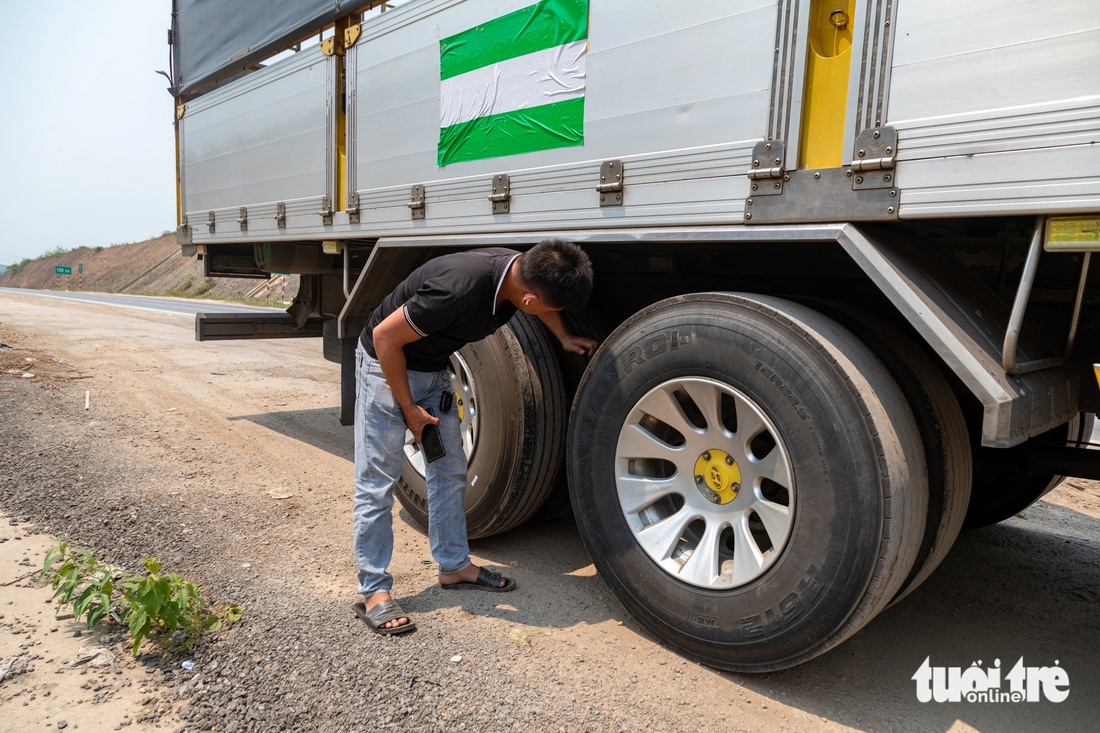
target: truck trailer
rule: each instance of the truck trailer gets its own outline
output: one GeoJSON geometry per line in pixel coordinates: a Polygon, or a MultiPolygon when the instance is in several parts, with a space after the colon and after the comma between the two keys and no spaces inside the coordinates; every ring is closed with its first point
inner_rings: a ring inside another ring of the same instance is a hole
{"type": "MultiPolygon", "coordinates": [[[[1100,478],[1100,454],[1088,446],[1100,397],[1094,370],[1100,333],[1097,280],[1088,267],[1100,237],[1100,4],[1078,0],[1036,6],[1015,0],[466,0],[174,0],[170,36],[178,173],[178,242],[210,278],[300,274],[300,287],[285,315],[198,315],[197,339],[315,337],[341,370],[341,421],[349,422],[355,400],[353,351],[365,318],[394,286],[430,257],[480,247],[526,248],[551,235],[580,243],[594,262],[597,291],[570,328],[602,342],[591,361],[565,355],[539,321],[520,314],[494,335],[456,352],[450,366],[470,469],[466,506],[469,536],[483,537],[571,511],[596,568],[627,611],[657,639],[688,658],[722,669],[757,673],[795,666],[835,647],[930,577],[962,530],[1012,518],[1068,476],[1100,478]]],[[[414,522],[428,519],[422,455],[410,439],[397,495],[414,522]]]]}

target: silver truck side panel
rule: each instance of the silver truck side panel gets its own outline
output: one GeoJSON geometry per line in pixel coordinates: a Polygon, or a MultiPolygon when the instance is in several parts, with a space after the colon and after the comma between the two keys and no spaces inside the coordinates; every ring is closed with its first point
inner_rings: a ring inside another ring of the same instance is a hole
{"type": "Polygon", "coordinates": [[[363,37],[349,52],[354,114],[349,123],[354,139],[351,154],[355,191],[359,192],[363,229],[380,235],[445,228],[450,231],[566,225],[571,221],[617,226],[741,220],[751,148],[767,128],[776,13],[774,3],[746,0],[736,2],[683,4],[670,14],[666,5],[606,0],[590,4],[584,146],[437,166],[436,145],[439,135],[439,39],[529,4],[524,0],[465,0],[398,8],[367,24],[363,37]],[[602,160],[621,159],[626,167],[624,206],[600,209],[595,189],[602,160]],[[514,205],[510,214],[493,216],[488,200],[492,174],[509,172],[514,205]],[[412,222],[407,205],[412,184],[424,184],[427,190],[427,220],[412,222]]]}
{"type": "Polygon", "coordinates": [[[1027,3],[984,0],[962,3],[945,0],[899,3],[889,102],[889,124],[898,131],[898,179],[901,189],[900,215],[904,218],[969,214],[1086,211],[1100,209],[1100,183],[1094,142],[1100,138],[1100,5],[1092,0],[1073,0],[1036,6],[1027,3]]]}
{"type": "Polygon", "coordinates": [[[179,125],[182,207],[196,243],[301,233],[319,229],[322,198],[332,195],[334,174],[331,167],[334,132],[334,61],[314,47],[188,103],[179,125]],[[279,202],[286,207],[285,227],[281,228],[275,217],[279,202]],[[247,207],[247,229],[239,226],[240,207],[247,207]],[[210,212],[215,213],[215,231],[211,233],[207,225],[210,212]]]}
{"type": "Polygon", "coordinates": [[[849,79],[849,96],[846,114],[845,136],[842,149],[846,155],[855,156],[855,137],[860,131],[881,126],[886,114],[893,50],[894,30],[896,26],[895,14],[898,0],[857,0],[855,11],[856,16],[852,39],[854,56],[849,79]]]}

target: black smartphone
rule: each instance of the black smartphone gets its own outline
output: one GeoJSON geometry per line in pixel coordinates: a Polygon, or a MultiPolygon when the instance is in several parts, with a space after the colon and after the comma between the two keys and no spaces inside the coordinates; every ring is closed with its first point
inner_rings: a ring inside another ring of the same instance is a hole
{"type": "MultiPolygon", "coordinates": [[[[445,456],[446,452],[439,431],[438,426],[434,424],[427,424],[422,431],[422,449],[424,453],[425,459],[429,464],[445,456]]],[[[432,410],[428,407],[427,411],[429,415],[435,416],[432,410]]]]}

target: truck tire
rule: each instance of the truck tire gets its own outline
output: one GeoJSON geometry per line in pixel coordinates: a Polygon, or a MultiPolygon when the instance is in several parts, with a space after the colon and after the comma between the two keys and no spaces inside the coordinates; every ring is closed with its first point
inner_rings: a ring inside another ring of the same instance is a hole
{"type": "Polygon", "coordinates": [[[658,639],[685,656],[722,669],[753,673],[788,668],[821,654],[855,633],[894,598],[911,571],[923,540],[928,489],[924,458],[916,423],[896,382],[865,345],[836,323],[806,307],[775,298],[731,293],[700,293],[663,300],[633,315],[607,339],[585,374],[573,405],[568,444],[570,491],[580,534],[599,572],[629,612],[658,639]]]}
{"type": "MultiPolygon", "coordinates": [[[[974,487],[964,523],[964,529],[973,529],[995,524],[1010,518],[1029,507],[1056,487],[1066,477],[1030,471],[1021,446],[1005,449],[978,447],[975,452],[974,487]]],[[[1091,413],[1081,413],[1063,425],[1046,432],[1032,440],[1060,445],[1087,442],[1095,424],[1095,416],[1091,413]]]]}
{"type": "MultiPolygon", "coordinates": [[[[473,539],[503,532],[527,521],[544,503],[554,485],[563,455],[568,404],[557,355],[561,348],[546,328],[536,319],[519,312],[509,323],[484,340],[464,346],[451,360],[451,368],[469,467],[465,502],[468,536],[473,539]]],[[[397,495],[412,521],[422,529],[427,528],[428,512],[423,457],[407,435],[403,472],[396,487],[397,495]]]]}
{"type": "MultiPolygon", "coordinates": [[[[537,511],[533,519],[537,521],[546,521],[563,518],[571,513],[567,475],[564,465],[564,450],[562,450],[562,465],[557,474],[557,479],[544,503],[537,511]]],[[[600,343],[606,338],[608,332],[602,321],[589,309],[577,314],[563,313],[562,317],[567,327],[572,334],[592,339],[600,343]]],[[[588,357],[558,349],[567,402],[571,403],[588,363],[588,357]]]]}
{"type": "Polygon", "coordinates": [[[824,302],[812,304],[842,324],[871,349],[898,383],[914,415],[926,457],[928,476],[928,505],[925,531],[916,563],[893,602],[901,600],[924,582],[943,561],[959,535],[968,509],[973,479],[973,461],[967,425],[963,411],[950,383],[940,368],[919,344],[899,329],[877,316],[841,303],[824,302]]]}

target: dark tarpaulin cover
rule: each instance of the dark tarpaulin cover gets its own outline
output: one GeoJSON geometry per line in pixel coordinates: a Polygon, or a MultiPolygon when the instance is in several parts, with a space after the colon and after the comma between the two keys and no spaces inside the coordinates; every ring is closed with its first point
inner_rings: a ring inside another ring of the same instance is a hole
{"type": "Polygon", "coordinates": [[[370,3],[364,0],[173,0],[173,64],[175,95],[182,96],[215,79],[228,77],[300,38],[370,3]]]}

